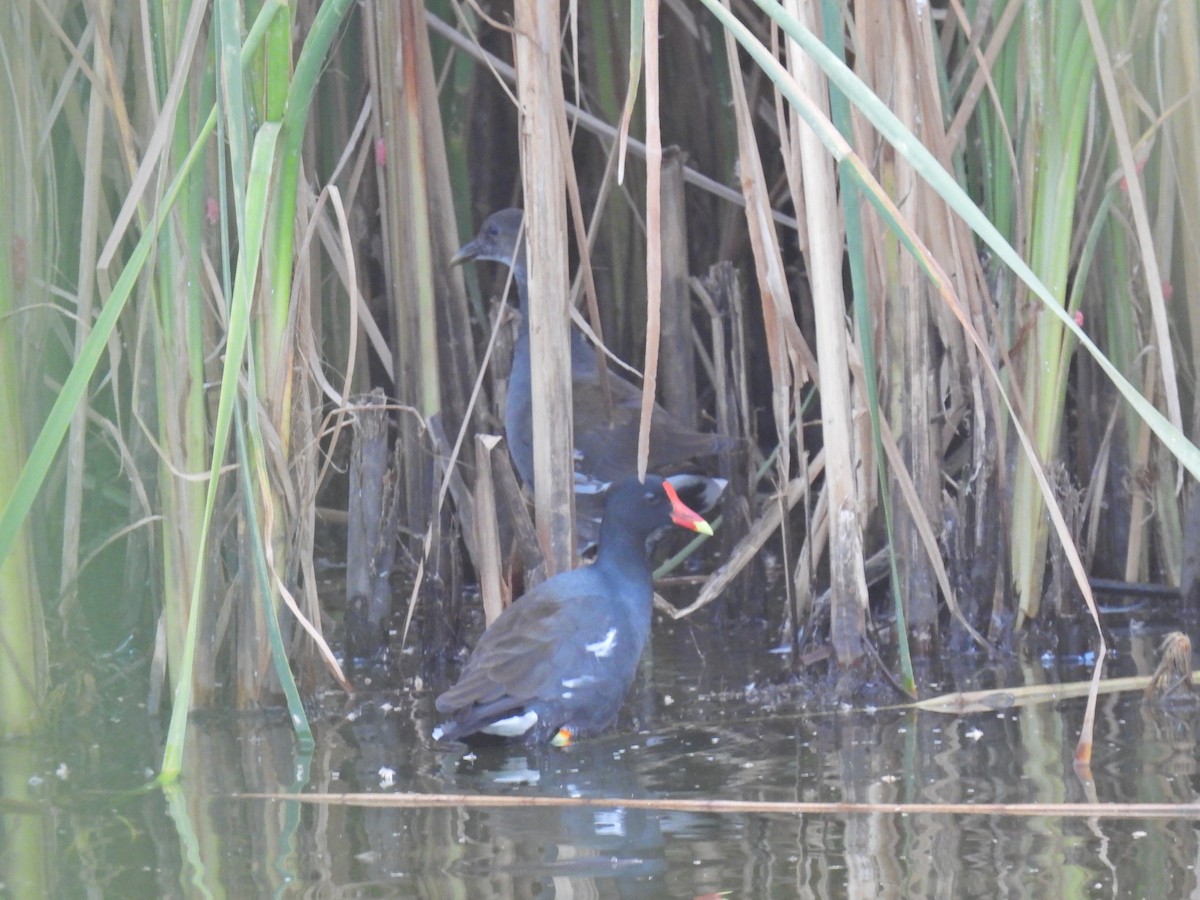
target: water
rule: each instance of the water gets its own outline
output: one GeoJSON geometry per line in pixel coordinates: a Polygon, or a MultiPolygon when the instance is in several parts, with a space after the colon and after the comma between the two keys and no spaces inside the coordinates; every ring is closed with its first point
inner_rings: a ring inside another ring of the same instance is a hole
{"type": "MultiPolygon", "coordinates": [[[[148,719],[135,696],[136,677],[106,695],[107,707],[48,740],[1,744],[4,887],[11,896],[84,897],[310,896],[394,897],[1185,897],[1200,892],[1195,867],[1200,851],[1196,817],[1143,819],[901,812],[793,814],[672,808],[672,801],[704,799],[881,803],[1037,803],[1086,800],[1071,764],[1083,700],[955,717],[903,709],[843,710],[816,703],[820,690],[770,687],[784,660],[757,648],[771,643],[763,634],[717,634],[692,625],[659,623],[651,659],[615,733],[562,750],[455,753],[430,744],[431,696],[383,688],[348,699],[328,694],[312,717],[317,744],[310,760],[299,758],[285,716],[196,717],[179,789],[139,791],[162,758],[159,722],[148,719]],[[456,806],[370,806],[246,798],[247,793],[460,795],[456,806]],[[645,799],[662,805],[647,809],[623,805],[534,807],[531,797],[645,799]]],[[[1196,716],[1142,708],[1138,694],[1101,697],[1093,769],[1099,801],[1193,803],[1197,798],[1196,716]]],[[[1107,675],[1150,671],[1158,635],[1124,632],[1107,675]]],[[[1082,663],[1047,669],[1032,652],[1007,675],[1013,684],[1087,677],[1082,663]]]]}

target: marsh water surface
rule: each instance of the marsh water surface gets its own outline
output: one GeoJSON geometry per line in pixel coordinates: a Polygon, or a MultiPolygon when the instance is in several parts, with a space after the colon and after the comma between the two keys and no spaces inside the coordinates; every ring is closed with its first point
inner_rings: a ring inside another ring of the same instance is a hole
{"type": "MultiPolygon", "coordinates": [[[[429,740],[431,692],[377,678],[352,699],[329,692],[312,711],[316,748],[302,755],[284,716],[195,717],[184,776],[177,790],[141,790],[161,761],[161,723],[145,715],[134,676],[104,688],[104,705],[45,740],[0,744],[4,796],[4,887],[11,896],[607,897],[1183,897],[1197,894],[1200,839],[1196,814],[1147,819],[899,811],[806,813],[683,809],[674,801],[702,799],[879,803],[1046,803],[1087,799],[1071,765],[1084,701],[1049,702],[958,717],[884,706],[866,710],[811,702],[819,687],[779,687],[786,656],[740,646],[766,645],[765,637],[660,621],[638,685],[614,733],[564,750],[470,752],[436,746],[429,740]],[[375,806],[246,797],[250,794],[360,794],[457,795],[451,806],[375,806]],[[522,798],[612,798],[611,805],[537,807],[522,798]],[[648,808],[620,804],[632,798],[660,802],[648,808]]],[[[1135,693],[1100,697],[1093,770],[1100,802],[1197,802],[1196,714],[1149,709],[1135,693]]],[[[1106,675],[1148,673],[1160,636],[1119,622],[1106,675]]],[[[1088,661],[1028,656],[989,676],[1016,684],[1087,678],[1088,661]]]]}

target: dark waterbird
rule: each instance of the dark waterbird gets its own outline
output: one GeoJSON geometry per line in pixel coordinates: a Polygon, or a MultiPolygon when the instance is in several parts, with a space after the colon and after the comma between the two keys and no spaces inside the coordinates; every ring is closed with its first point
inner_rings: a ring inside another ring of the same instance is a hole
{"type": "MultiPolygon", "coordinates": [[[[578,329],[571,328],[574,447],[578,485],[601,486],[635,474],[642,389],[610,370],[608,378],[612,415],[606,405],[597,370],[596,351],[578,329]]],[[[511,267],[518,292],[521,320],[515,345],[504,415],[506,437],[513,463],[524,483],[532,489],[534,481],[532,434],[532,382],[525,250],[521,229],[523,213],[520,209],[503,209],[487,217],[475,238],[461,248],[451,261],[456,265],[468,260],[495,261],[511,267]]],[[[720,452],[732,443],[725,437],[692,429],[655,403],[650,428],[648,470],[657,472],[683,461],[720,452]]]]}
{"type": "Polygon", "coordinates": [[[613,723],[632,682],[650,629],[653,592],[647,544],[654,533],[672,524],[711,536],[710,525],[681,501],[671,483],[649,475],[643,484],[631,477],[610,488],[594,564],[560,574],[542,583],[505,610],[482,635],[456,684],[437,698],[435,706],[447,719],[432,732],[436,740],[506,740],[563,746],[575,738],[598,733],[613,723]]]}

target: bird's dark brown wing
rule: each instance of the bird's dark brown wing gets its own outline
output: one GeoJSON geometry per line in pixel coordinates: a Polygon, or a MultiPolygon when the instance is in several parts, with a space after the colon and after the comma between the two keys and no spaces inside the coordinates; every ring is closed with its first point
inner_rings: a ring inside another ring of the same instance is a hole
{"type": "MultiPolygon", "coordinates": [[[[577,577],[569,580],[572,589],[566,597],[536,588],[517,601],[482,635],[457,683],[437,698],[435,707],[445,714],[475,706],[491,705],[507,696],[511,702],[504,707],[515,709],[532,700],[557,690],[563,649],[589,639],[587,634],[603,625],[597,618],[602,598],[588,584],[589,579],[577,577]]],[[[588,570],[580,569],[569,574],[583,576],[588,570]]]]}
{"type": "MultiPolygon", "coordinates": [[[[636,472],[636,452],[641,400],[641,389],[610,370],[609,386],[612,402],[611,415],[606,414],[602,389],[598,379],[574,380],[574,425],[575,451],[581,458],[579,468],[598,480],[615,481],[636,472]]],[[[727,439],[712,433],[700,432],[685,425],[659,405],[655,403],[651,424],[649,466],[652,470],[694,457],[710,455],[723,449],[727,439]]]]}

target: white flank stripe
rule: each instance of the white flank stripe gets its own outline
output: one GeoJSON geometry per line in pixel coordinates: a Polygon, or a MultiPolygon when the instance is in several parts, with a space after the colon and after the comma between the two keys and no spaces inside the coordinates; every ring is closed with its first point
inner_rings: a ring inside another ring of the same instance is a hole
{"type": "Polygon", "coordinates": [[[611,627],[608,631],[604,639],[600,641],[586,645],[586,650],[598,658],[605,658],[610,656],[616,644],[617,629],[611,627]]]}
{"type": "Polygon", "coordinates": [[[503,737],[513,737],[524,734],[538,722],[538,716],[536,712],[531,710],[519,716],[512,716],[492,723],[481,730],[482,732],[503,737]]]}

